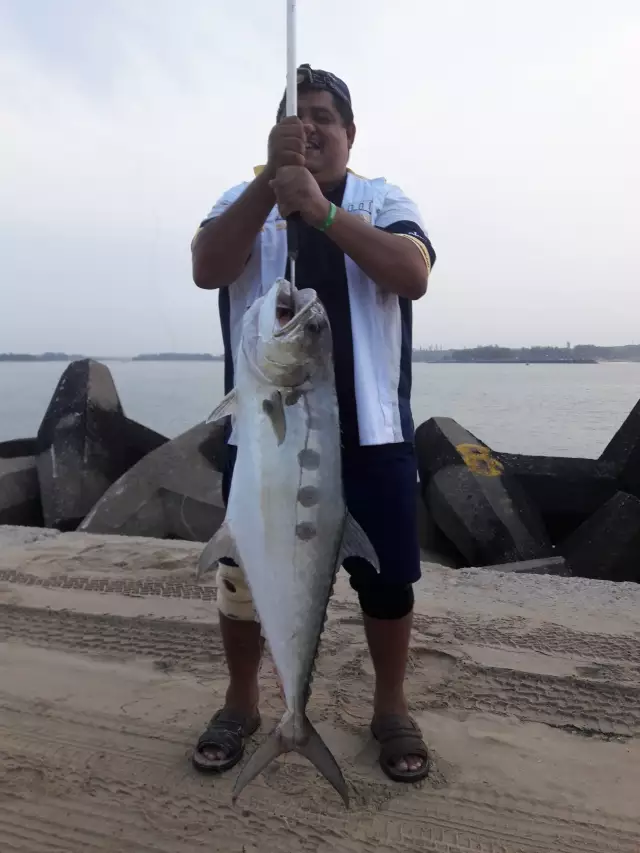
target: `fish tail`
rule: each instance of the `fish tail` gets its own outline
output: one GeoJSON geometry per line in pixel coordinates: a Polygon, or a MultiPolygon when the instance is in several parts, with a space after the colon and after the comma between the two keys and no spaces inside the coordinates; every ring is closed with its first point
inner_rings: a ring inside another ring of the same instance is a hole
{"type": "Polygon", "coordinates": [[[349,805],[348,789],[342,773],[332,753],[312,724],[305,715],[304,722],[305,742],[295,749],[309,760],[334,788],[343,800],[347,809],[349,805]]]}
{"type": "Polygon", "coordinates": [[[245,786],[258,776],[272,761],[281,755],[290,752],[297,752],[307,758],[327,780],[339,794],[348,809],[349,803],[348,789],[342,773],[333,755],[306,715],[302,717],[301,724],[294,725],[293,715],[287,714],[283,720],[260,747],[255,751],[243,768],[236,781],[233,793],[234,803],[245,786]]]}

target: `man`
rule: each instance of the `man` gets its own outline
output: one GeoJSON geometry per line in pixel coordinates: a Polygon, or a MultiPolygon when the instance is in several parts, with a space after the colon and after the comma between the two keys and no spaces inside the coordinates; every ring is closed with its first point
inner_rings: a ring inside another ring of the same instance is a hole
{"type": "MultiPolygon", "coordinates": [[[[225,351],[225,392],[233,387],[234,354],[238,345],[243,311],[282,275],[286,274],[286,217],[297,212],[301,217],[296,278],[299,286],[315,288],[327,311],[334,339],[334,358],[343,447],[343,479],[347,508],[367,533],[379,557],[380,575],[364,560],[351,558],[344,562],[362,609],[366,635],[376,675],[371,730],[381,746],[380,765],[390,779],[415,782],[428,774],[428,753],[417,725],[409,715],[404,689],[414,598],[412,585],[420,576],[416,507],[416,468],[410,407],[412,301],[424,296],[435,255],[414,204],[402,192],[382,179],[368,181],[346,169],[356,132],[348,87],[334,75],[305,66],[299,67],[298,117],[284,117],[284,97],[268,142],[268,162],[251,183],[240,185],[225,193],[202,224],[192,244],[193,279],[200,288],[220,289],[219,304],[225,351]]],[[[221,564],[217,574],[221,632],[230,676],[225,705],[214,716],[194,749],[193,764],[202,771],[224,771],[241,760],[246,739],[260,726],[258,674],[262,649],[260,632],[244,575],[237,565],[221,564]]],[[[227,501],[235,456],[232,436],[222,492],[227,501]]]]}

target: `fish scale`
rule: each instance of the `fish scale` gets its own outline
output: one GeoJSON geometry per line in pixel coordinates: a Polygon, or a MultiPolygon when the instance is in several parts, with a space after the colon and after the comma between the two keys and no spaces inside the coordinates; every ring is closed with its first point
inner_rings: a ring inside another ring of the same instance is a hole
{"type": "Polygon", "coordinates": [[[285,279],[279,279],[245,313],[236,363],[236,385],[209,417],[211,422],[232,415],[237,454],[224,524],[204,549],[199,562],[198,576],[214,568],[222,557],[233,557],[244,571],[260,623],[282,685],[287,710],[273,732],[242,769],[235,786],[234,797],[276,757],[293,750],[308,758],[348,803],[347,785],[333,756],[306,714],[314,667],[337,570],[347,556],[362,556],[379,571],[377,556],[365,533],[347,511],[342,487],[340,426],[333,365],[331,331],[324,307],[314,290],[298,290],[285,279]],[[282,323],[278,318],[283,313],[291,318],[282,323]]]}

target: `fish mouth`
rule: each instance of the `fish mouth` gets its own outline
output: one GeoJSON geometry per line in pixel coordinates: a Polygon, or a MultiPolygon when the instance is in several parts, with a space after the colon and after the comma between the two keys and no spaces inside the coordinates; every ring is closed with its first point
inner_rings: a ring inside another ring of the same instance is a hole
{"type": "MultiPolygon", "coordinates": [[[[316,313],[319,300],[316,292],[312,288],[298,291],[286,281],[287,287],[280,287],[276,303],[276,313],[277,327],[274,331],[274,338],[285,336],[294,329],[304,324],[306,318],[316,313]],[[298,307],[301,301],[302,305],[298,307]]],[[[318,323],[317,331],[320,331],[320,324],[318,323]]],[[[315,324],[309,323],[310,328],[315,324]]]]}
{"type": "Polygon", "coordinates": [[[285,279],[279,279],[276,300],[276,318],[280,323],[281,326],[285,325],[295,316],[295,298],[293,285],[285,279]]]}
{"type": "Polygon", "coordinates": [[[282,328],[284,326],[292,320],[295,315],[292,310],[288,307],[278,305],[276,308],[276,318],[282,328]]]}

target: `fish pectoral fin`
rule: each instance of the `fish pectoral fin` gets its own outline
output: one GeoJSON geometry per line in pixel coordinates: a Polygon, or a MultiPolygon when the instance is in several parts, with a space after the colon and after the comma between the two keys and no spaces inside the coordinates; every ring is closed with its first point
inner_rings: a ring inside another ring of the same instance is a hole
{"type": "Polygon", "coordinates": [[[199,578],[211,571],[216,567],[218,562],[223,558],[233,559],[236,563],[240,564],[240,559],[235,541],[226,522],[225,521],[204,548],[199,559],[196,573],[196,577],[199,578]]]}
{"type": "Polygon", "coordinates": [[[234,389],[228,393],[211,413],[204,423],[208,424],[213,423],[222,419],[235,413],[236,405],[236,390],[234,389]]]}
{"type": "Polygon", "coordinates": [[[286,436],[286,419],[283,400],[280,391],[276,390],[271,394],[269,398],[263,400],[262,407],[263,411],[268,417],[270,421],[277,439],[278,445],[282,444],[286,436]]]}
{"type": "Polygon", "coordinates": [[[359,524],[350,513],[347,513],[344,526],[342,542],[340,548],[338,560],[338,566],[341,566],[346,558],[351,557],[360,557],[366,559],[378,573],[380,570],[379,561],[376,552],[367,535],[359,524]]]}

